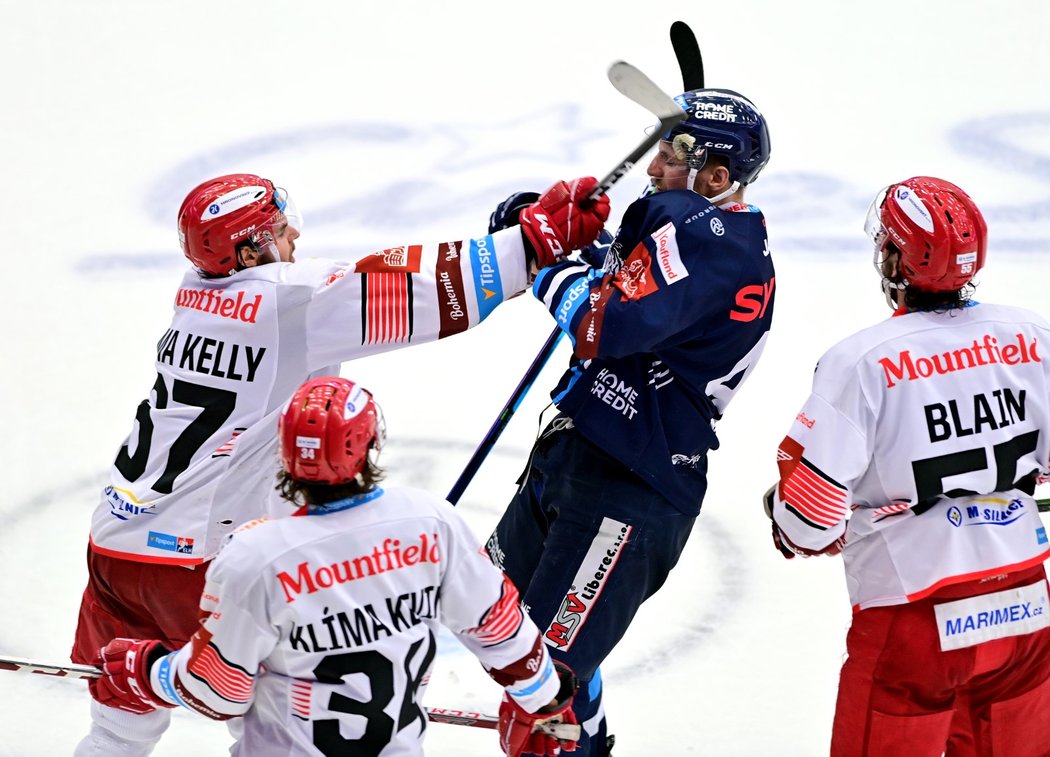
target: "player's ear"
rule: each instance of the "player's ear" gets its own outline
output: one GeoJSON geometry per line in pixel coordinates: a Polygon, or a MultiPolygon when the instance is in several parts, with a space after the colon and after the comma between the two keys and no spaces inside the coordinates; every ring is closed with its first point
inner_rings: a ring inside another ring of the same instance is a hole
{"type": "Polygon", "coordinates": [[[260,253],[255,246],[249,243],[244,243],[237,247],[237,258],[241,268],[251,268],[260,264],[260,253]]]}
{"type": "Polygon", "coordinates": [[[712,171],[711,178],[712,188],[714,191],[712,196],[719,194],[729,188],[731,181],[730,173],[728,168],[724,166],[718,165],[712,171]]]}

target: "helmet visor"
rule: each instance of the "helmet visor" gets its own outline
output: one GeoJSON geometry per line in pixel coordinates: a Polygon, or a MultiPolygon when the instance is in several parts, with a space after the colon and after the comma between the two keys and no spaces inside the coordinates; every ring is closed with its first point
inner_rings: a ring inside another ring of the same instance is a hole
{"type": "Polygon", "coordinates": [[[889,185],[880,190],[868,208],[864,225],[864,230],[873,246],[873,263],[880,276],[885,276],[883,264],[885,259],[886,241],[889,233],[882,221],[881,212],[889,189],[889,185]]]}
{"type": "Polygon", "coordinates": [[[888,232],[881,220],[881,210],[886,198],[889,189],[889,185],[880,190],[868,208],[864,225],[864,231],[876,248],[881,248],[884,244],[888,232]]]}
{"type": "Polygon", "coordinates": [[[282,260],[278,243],[280,239],[287,236],[289,228],[300,234],[303,224],[301,215],[297,207],[285,189],[274,187],[273,201],[277,208],[268,221],[257,228],[250,236],[250,240],[260,254],[268,260],[273,261],[282,260]]]}
{"type": "Polygon", "coordinates": [[[290,227],[301,233],[303,226],[303,217],[295,202],[290,196],[286,189],[279,187],[275,187],[274,192],[274,201],[278,208],[284,215],[285,219],[290,227]]]}

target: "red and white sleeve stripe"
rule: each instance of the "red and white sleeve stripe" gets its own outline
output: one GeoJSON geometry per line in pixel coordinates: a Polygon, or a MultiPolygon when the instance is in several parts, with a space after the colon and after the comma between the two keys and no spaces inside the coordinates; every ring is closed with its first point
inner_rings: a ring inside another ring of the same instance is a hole
{"type": "Polygon", "coordinates": [[[788,477],[782,481],[780,494],[786,508],[810,526],[823,530],[833,527],[845,518],[849,512],[848,490],[843,486],[826,475],[803,457],[793,469],[788,477]]]}
{"type": "Polygon", "coordinates": [[[523,619],[523,613],[520,606],[518,591],[504,575],[500,598],[485,614],[478,626],[465,631],[466,634],[476,639],[484,646],[490,646],[501,643],[515,636],[521,627],[523,619]]]}
{"type": "Polygon", "coordinates": [[[209,643],[188,661],[187,672],[204,683],[220,697],[234,703],[246,703],[251,699],[255,677],[242,668],[227,662],[212,643],[209,643]]]}

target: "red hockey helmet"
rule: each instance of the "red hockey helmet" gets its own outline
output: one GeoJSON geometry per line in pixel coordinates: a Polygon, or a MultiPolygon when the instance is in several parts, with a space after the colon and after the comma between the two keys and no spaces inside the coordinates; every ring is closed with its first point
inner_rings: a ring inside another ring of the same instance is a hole
{"type": "Polygon", "coordinates": [[[385,437],[385,427],[381,412],[368,391],[346,379],[335,377],[323,377],[308,381],[297,390],[282,414],[279,425],[282,466],[293,479],[326,484],[350,483],[365,467],[371,449],[380,450],[385,437]]]}
{"type": "Polygon", "coordinates": [[[981,213],[971,198],[958,186],[938,178],[919,176],[892,185],[880,192],[869,209],[865,229],[875,245],[875,265],[882,272],[881,262],[887,251],[898,251],[900,256],[898,267],[899,284],[928,292],[952,292],[965,286],[984,265],[987,241],[987,226],[981,213]]]}
{"type": "Polygon", "coordinates": [[[180,243],[185,256],[203,273],[213,276],[226,276],[238,270],[237,246],[247,241],[257,245],[267,237],[263,234],[285,219],[294,228],[301,226],[298,213],[290,203],[286,191],[276,187],[271,181],[252,174],[230,174],[209,180],[194,188],[184,200],[178,214],[178,227],[180,243]]]}

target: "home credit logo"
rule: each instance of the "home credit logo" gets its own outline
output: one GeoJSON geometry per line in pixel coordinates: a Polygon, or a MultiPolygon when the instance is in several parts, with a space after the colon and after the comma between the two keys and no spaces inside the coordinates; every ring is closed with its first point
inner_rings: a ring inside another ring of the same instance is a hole
{"type": "Polygon", "coordinates": [[[1015,365],[1042,361],[1038,353],[1038,340],[1018,332],[1010,343],[1001,346],[996,337],[986,334],[980,339],[974,339],[971,345],[931,355],[915,357],[910,350],[904,350],[895,356],[879,358],[878,362],[883,370],[887,388],[891,388],[903,381],[914,381],[982,366],[998,364],[1015,365]]]}
{"type": "Polygon", "coordinates": [[[604,518],[557,613],[544,633],[544,643],[562,650],[569,650],[590,613],[598,601],[612,571],[619,559],[632,529],[629,525],[608,518],[604,518]]]}

